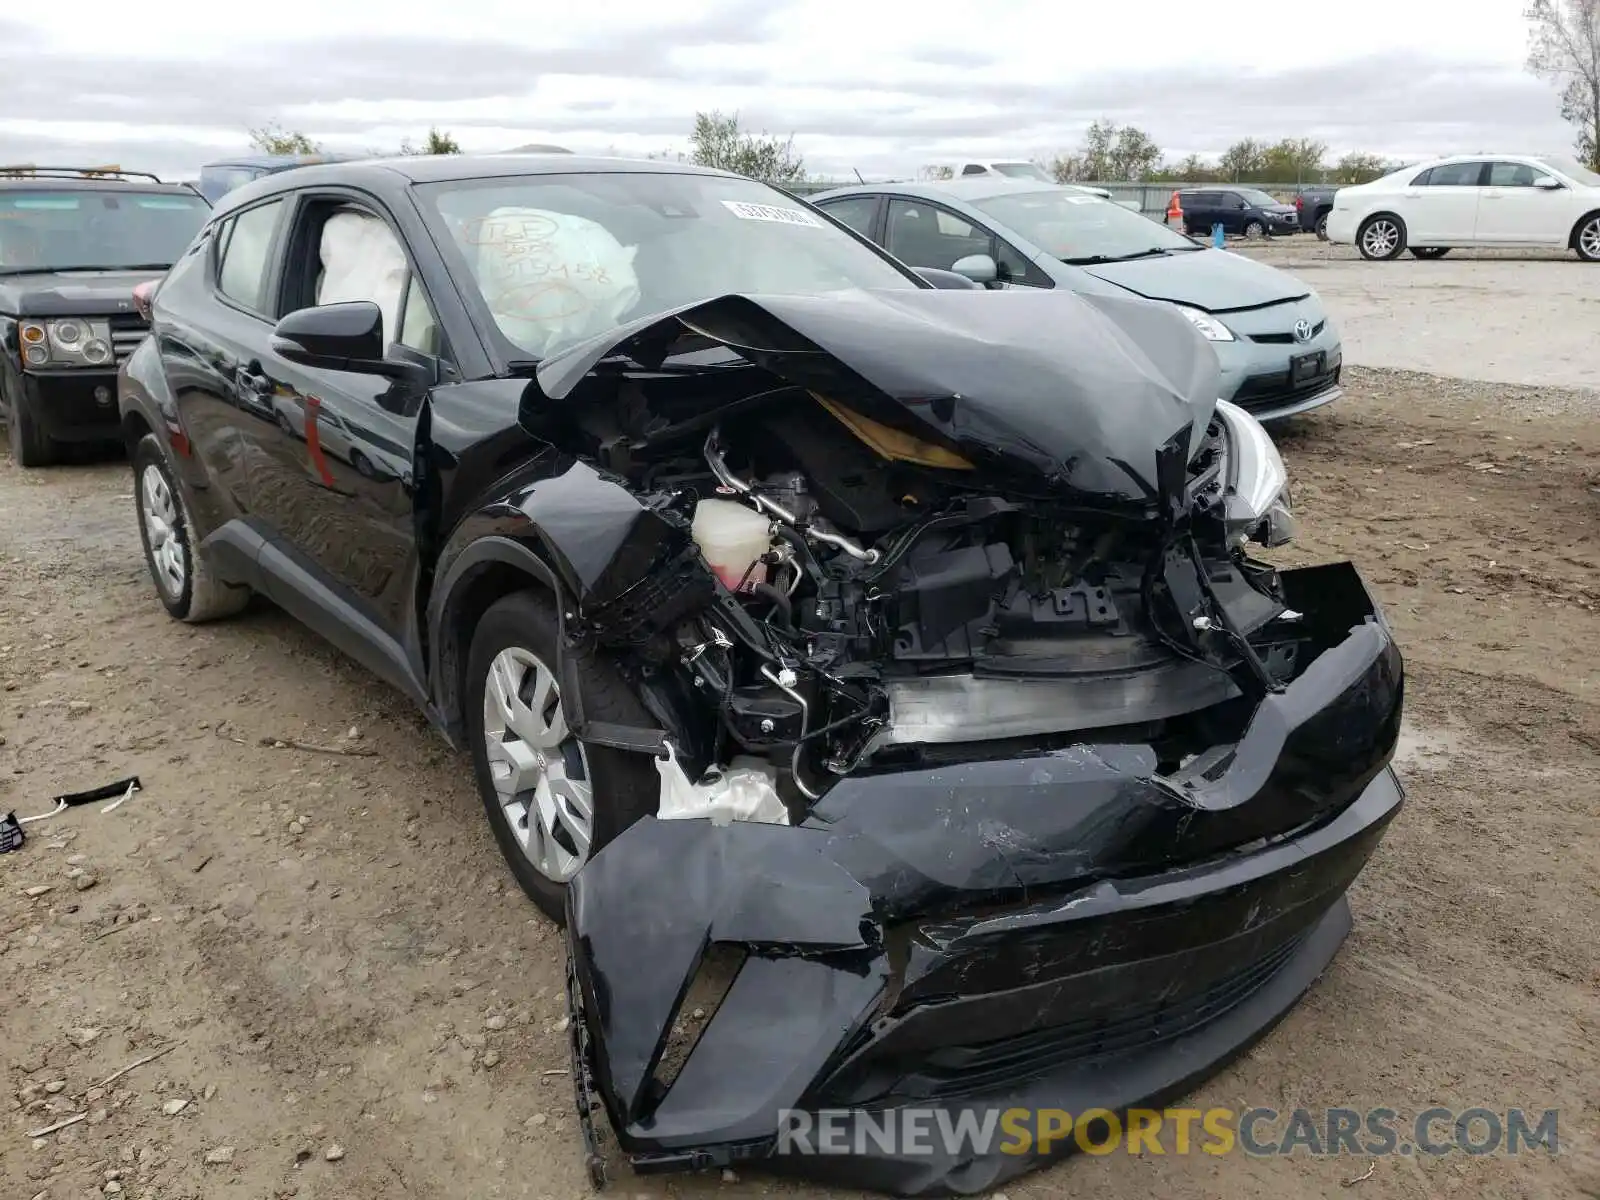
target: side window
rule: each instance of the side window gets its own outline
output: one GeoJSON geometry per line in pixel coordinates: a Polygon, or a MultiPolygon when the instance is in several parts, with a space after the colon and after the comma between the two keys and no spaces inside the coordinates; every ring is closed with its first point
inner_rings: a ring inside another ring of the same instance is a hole
{"type": "Polygon", "coordinates": [[[979,164],[967,164],[962,171],[963,176],[985,175],[985,167],[979,164]]]}
{"type": "Polygon", "coordinates": [[[219,255],[218,288],[225,295],[247,308],[259,312],[265,309],[267,280],[270,273],[269,255],[276,226],[283,207],[283,200],[276,200],[242,212],[228,222],[218,241],[219,255]]]}
{"type": "Polygon", "coordinates": [[[1005,282],[1045,288],[1054,287],[1054,282],[1018,250],[1003,239],[996,237],[994,241],[994,255],[998,268],[999,278],[1005,282]]]}
{"type": "Polygon", "coordinates": [[[1410,181],[1410,186],[1417,187],[1423,187],[1430,186],[1433,172],[1433,168],[1429,168],[1416,176],[1410,181]]]}
{"type": "Polygon", "coordinates": [[[925,202],[894,199],[889,201],[888,217],[887,250],[910,266],[949,270],[957,260],[968,255],[991,252],[991,240],[988,234],[952,213],[925,202]]]}
{"type": "Polygon", "coordinates": [[[1242,197],[1236,193],[1230,192],[1219,193],[1220,207],[1231,210],[1241,210],[1247,207],[1246,203],[1242,197]]]}
{"type": "Polygon", "coordinates": [[[441,353],[442,341],[437,323],[419,280],[412,274],[406,293],[400,331],[397,341],[403,345],[423,353],[438,357],[441,353]]]}
{"type": "Polygon", "coordinates": [[[878,207],[878,198],[874,196],[856,196],[829,202],[820,206],[829,215],[864,236],[871,236],[872,221],[878,207]]]}
{"type": "Polygon", "coordinates": [[[313,301],[316,306],[352,301],[373,301],[382,313],[385,345],[399,337],[401,308],[409,277],[409,266],[404,251],[386,223],[373,214],[350,206],[333,211],[322,223],[318,245],[318,264],[313,301]]]}
{"type": "Polygon", "coordinates": [[[1429,186],[1435,187],[1446,186],[1478,186],[1484,164],[1480,162],[1466,162],[1435,166],[1430,173],[1429,186]]]}
{"type": "Polygon", "coordinates": [[[1501,161],[1490,163],[1488,185],[1494,187],[1533,187],[1536,181],[1546,174],[1527,164],[1501,161]]]}

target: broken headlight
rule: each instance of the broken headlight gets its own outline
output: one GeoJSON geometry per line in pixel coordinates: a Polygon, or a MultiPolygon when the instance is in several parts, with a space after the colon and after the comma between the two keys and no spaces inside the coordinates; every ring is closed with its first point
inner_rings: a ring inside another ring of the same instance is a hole
{"type": "Polygon", "coordinates": [[[1262,425],[1244,409],[1227,401],[1219,401],[1215,410],[1223,425],[1226,448],[1226,482],[1224,519],[1230,545],[1237,546],[1250,539],[1272,548],[1290,541],[1296,534],[1285,465],[1272,439],[1262,425]]]}

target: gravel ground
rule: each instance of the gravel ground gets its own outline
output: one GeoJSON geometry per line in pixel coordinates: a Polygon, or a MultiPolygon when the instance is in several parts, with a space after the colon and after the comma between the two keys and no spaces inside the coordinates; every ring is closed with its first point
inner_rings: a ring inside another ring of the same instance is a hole
{"type": "Polygon", "coordinates": [[[1353,248],[1322,243],[1307,235],[1260,243],[1234,243],[1229,247],[1293,273],[1318,291],[1337,320],[1348,361],[1363,366],[1417,371],[1540,387],[1547,391],[1523,393],[1543,413],[1565,404],[1595,417],[1600,409],[1600,264],[1580,262],[1573,253],[1553,251],[1454,250],[1443,260],[1421,261],[1405,255],[1391,262],[1365,262],[1353,248]]]}
{"type": "MultiPolygon", "coordinates": [[[[0,1140],[0,1196],[24,1200],[121,1194],[163,1200],[569,1197],[585,1194],[570,1113],[558,935],[507,882],[462,761],[447,751],[400,698],[269,607],[199,630],[168,621],[144,575],[125,464],[111,463],[24,473],[0,461],[0,810],[43,811],[48,796],[137,772],[146,789],[110,813],[86,807],[38,825],[23,852],[0,856],[0,1062],[10,1114],[0,1140]],[[263,745],[263,739],[342,746],[345,756],[263,745]],[[82,1113],[85,1119],[37,1139],[28,1132],[82,1113]]],[[[1282,432],[1304,533],[1285,561],[1354,558],[1383,597],[1408,660],[1408,720],[1400,762],[1411,800],[1354,891],[1356,929],[1330,970],[1275,1033],[1191,1099],[1196,1105],[1389,1107],[1410,1115],[1430,1106],[1560,1108],[1561,1156],[1408,1158],[1082,1157],[1007,1187],[1008,1197],[1505,1197],[1600,1196],[1596,1130],[1600,1073],[1600,681],[1600,433],[1579,397],[1352,368],[1348,398],[1282,432]]],[[[824,1195],[754,1175],[636,1179],[619,1163],[613,1193],[624,1197],[824,1195]]]]}

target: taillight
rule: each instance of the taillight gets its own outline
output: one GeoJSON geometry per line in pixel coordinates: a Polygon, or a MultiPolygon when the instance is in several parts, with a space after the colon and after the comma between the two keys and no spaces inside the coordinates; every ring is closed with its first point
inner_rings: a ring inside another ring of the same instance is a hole
{"type": "Polygon", "coordinates": [[[148,323],[152,320],[152,306],[155,293],[159,285],[159,281],[146,281],[135,286],[133,290],[133,299],[136,310],[144,321],[148,323]]]}
{"type": "Polygon", "coordinates": [[[1296,195],[1295,206],[1297,210],[1303,210],[1303,206],[1304,202],[1303,195],[1296,195]]]}

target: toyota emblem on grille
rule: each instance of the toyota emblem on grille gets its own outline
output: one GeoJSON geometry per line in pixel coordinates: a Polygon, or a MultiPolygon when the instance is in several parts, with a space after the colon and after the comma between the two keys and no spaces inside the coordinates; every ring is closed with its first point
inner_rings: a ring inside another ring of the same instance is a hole
{"type": "Polygon", "coordinates": [[[1293,328],[1293,334],[1296,341],[1302,343],[1307,342],[1311,339],[1313,332],[1312,324],[1308,320],[1300,319],[1293,328]]]}

